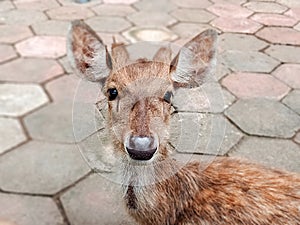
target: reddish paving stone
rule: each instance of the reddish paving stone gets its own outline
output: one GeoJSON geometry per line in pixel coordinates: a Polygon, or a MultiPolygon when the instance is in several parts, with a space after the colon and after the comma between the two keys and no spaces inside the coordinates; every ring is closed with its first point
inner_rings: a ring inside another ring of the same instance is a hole
{"type": "Polygon", "coordinates": [[[137,12],[128,16],[127,19],[134,23],[135,24],[141,26],[169,26],[175,23],[176,21],[176,19],[175,19],[166,13],[164,12],[147,11],[149,12],[140,11],[142,12],[137,12]]]}
{"type": "MultiPolygon", "coordinates": [[[[7,225],[60,225],[64,224],[63,219],[54,201],[50,198],[45,197],[31,196],[10,194],[6,194],[0,193],[0,216],[1,220],[7,221],[7,225]]],[[[36,171],[32,171],[33,173],[36,171]]]]}
{"type": "Polygon", "coordinates": [[[250,98],[263,97],[277,99],[279,100],[283,97],[289,92],[290,88],[276,79],[272,76],[267,74],[245,73],[233,73],[228,76],[222,80],[222,84],[229,90],[239,98],[250,98]]]}
{"type": "MultiPolygon", "coordinates": [[[[12,46],[6,45],[4,45],[0,44],[0,63],[2,63],[3,62],[14,58],[18,56],[17,55],[12,46]]],[[[1,73],[0,76],[1,78],[1,73]]]]}
{"type": "Polygon", "coordinates": [[[112,4],[103,4],[93,7],[92,9],[97,15],[102,16],[126,16],[135,12],[136,12],[136,10],[130,6],[126,5],[118,4],[110,5],[112,4]]]}
{"type": "Polygon", "coordinates": [[[9,1],[1,1],[0,4],[0,12],[5,11],[7,11],[15,8],[13,4],[9,1]]]}
{"type": "Polygon", "coordinates": [[[108,32],[115,33],[120,32],[130,27],[131,27],[131,25],[128,21],[121,17],[111,16],[97,16],[86,20],[86,23],[92,27],[95,31],[100,32],[108,32]]]}
{"type": "Polygon", "coordinates": [[[208,29],[211,29],[212,27],[206,24],[199,24],[187,23],[179,22],[179,23],[175,25],[170,27],[170,29],[183,39],[187,38],[189,40],[195,36],[196,35],[208,29]]]}
{"type": "Polygon", "coordinates": [[[64,73],[62,67],[55,61],[51,59],[45,59],[21,58],[0,66],[0,80],[8,81],[25,82],[43,82],[50,79],[60,75],[64,73]]]}
{"type": "Polygon", "coordinates": [[[293,28],[296,30],[300,31],[300,23],[299,23],[293,28]]]}
{"type": "Polygon", "coordinates": [[[294,18],[290,16],[278,14],[264,13],[257,13],[251,17],[251,19],[267,26],[285,26],[290,27],[288,26],[293,26],[297,23],[297,19],[294,18]]]}
{"type": "Polygon", "coordinates": [[[31,31],[28,26],[14,25],[0,25],[0,34],[1,32],[0,39],[0,43],[5,43],[12,44],[24,39],[33,35],[31,31]]]}
{"type": "Polygon", "coordinates": [[[272,73],[273,75],[284,82],[291,87],[296,89],[300,89],[300,64],[283,64],[272,73]]]}
{"type": "Polygon", "coordinates": [[[251,10],[255,12],[272,13],[281,13],[285,12],[288,8],[282,5],[278,4],[274,2],[256,2],[252,1],[254,2],[249,2],[244,5],[244,7],[246,7],[251,10]]]}
{"type": "Polygon", "coordinates": [[[49,17],[51,17],[51,19],[61,20],[65,20],[69,21],[79,19],[86,19],[90,17],[94,16],[94,13],[90,10],[84,7],[81,7],[80,5],[78,6],[65,6],[58,8],[52,9],[46,12],[49,17]]]}
{"type": "Polygon", "coordinates": [[[262,27],[263,26],[249,19],[244,18],[240,18],[220,17],[211,22],[211,25],[218,28],[223,31],[226,32],[248,33],[254,33],[262,27]]]}
{"type": "Polygon", "coordinates": [[[47,20],[49,21],[45,21],[38,23],[33,24],[32,27],[35,33],[35,34],[39,35],[56,36],[67,36],[68,29],[70,25],[70,22],[65,21],[51,20],[47,20]]]}
{"type": "Polygon", "coordinates": [[[285,44],[296,45],[300,45],[300,32],[295,30],[291,28],[279,27],[265,27],[255,35],[263,39],[276,44],[285,44]]]}
{"type": "Polygon", "coordinates": [[[288,16],[289,16],[298,20],[300,20],[300,6],[299,4],[299,8],[293,8],[289,10],[284,14],[288,16]]]}
{"type": "Polygon", "coordinates": [[[183,8],[202,8],[204,9],[210,6],[211,5],[213,4],[207,0],[171,0],[171,2],[172,2],[176,5],[183,8]]]}
{"type": "Polygon", "coordinates": [[[18,9],[22,9],[39,10],[43,11],[45,10],[53,8],[56,8],[60,6],[55,0],[46,0],[48,1],[42,0],[15,0],[14,3],[18,9]]]}
{"type": "Polygon", "coordinates": [[[17,44],[16,45],[17,50],[22,56],[27,57],[32,57],[51,58],[57,58],[62,56],[66,54],[66,41],[65,37],[53,36],[35,36],[33,37],[28,39],[17,44]]]}
{"type": "Polygon", "coordinates": [[[228,18],[226,17],[231,17],[246,18],[252,14],[253,14],[253,12],[238,5],[234,4],[230,4],[226,3],[227,4],[216,4],[209,7],[206,9],[218,16],[228,18]]]}
{"type": "Polygon", "coordinates": [[[207,23],[216,17],[214,15],[202,9],[185,9],[181,8],[181,9],[174,10],[171,14],[171,15],[179,20],[179,21],[184,22],[189,22],[198,23],[196,22],[203,23],[207,23]]]}
{"type": "Polygon", "coordinates": [[[281,45],[273,45],[266,49],[265,52],[266,53],[274,58],[275,58],[285,63],[300,63],[300,47],[289,46],[281,45]]]}
{"type": "Polygon", "coordinates": [[[1,13],[0,22],[1,23],[12,25],[31,25],[37,22],[47,20],[47,18],[45,14],[41,12],[33,10],[20,9],[18,10],[14,10],[6,11],[1,13]]]}

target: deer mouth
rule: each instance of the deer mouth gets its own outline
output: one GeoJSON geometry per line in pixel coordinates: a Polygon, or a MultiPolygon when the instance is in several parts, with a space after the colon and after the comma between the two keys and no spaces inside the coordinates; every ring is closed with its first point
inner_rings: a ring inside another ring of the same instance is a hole
{"type": "Polygon", "coordinates": [[[145,150],[141,150],[133,149],[126,147],[127,152],[129,155],[131,159],[138,160],[146,161],[151,159],[157,150],[157,148],[145,150]]]}

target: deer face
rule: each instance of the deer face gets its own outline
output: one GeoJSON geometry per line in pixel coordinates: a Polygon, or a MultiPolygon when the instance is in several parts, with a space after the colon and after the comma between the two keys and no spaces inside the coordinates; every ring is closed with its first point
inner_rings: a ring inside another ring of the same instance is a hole
{"type": "Polygon", "coordinates": [[[146,60],[142,59],[134,62],[130,62],[128,53],[123,45],[114,44],[110,55],[102,41],[91,28],[81,21],[76,21],[72,23],[68,39],[68,57],[77,74],[82,77],[91,81],[103,83],[103,91],[107,98],[109,113],[108,122],[114,142],[116,148],[130,160],[143,162],[147,162],[155,160],[162,160],[167,157],[168,125],[170,115],[173,92],[180,88],[192,88],[201,85],[209,74],[214,64],[217,33],[212,30],[208,30],[198,35],[184,46],[172,61],[170,59],[171,51],[166,48],[161,48],[156,54],[152,60],[146,60]]]}

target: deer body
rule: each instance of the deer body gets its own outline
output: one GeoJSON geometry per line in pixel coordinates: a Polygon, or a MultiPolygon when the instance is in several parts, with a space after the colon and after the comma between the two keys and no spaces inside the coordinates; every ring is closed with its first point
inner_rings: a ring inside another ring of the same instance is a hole
{"type": "Polygon", "coordinates": [[[264,167],[235,159],[226,158],[217,160],[208,165],[197,163],[190,163],[184,166],[169,157],[167,146],[169,137],[168,126],[171,110],[172,93],[179,88],[192,88],[201,85],[210,74],[215,62],[216,43],[217,33],[211,30],[201,33],[185,45],[170,64],[170,53],[168,49],[162,48],[157,52],[152,61],[143,59],[130,63],[126,49],[121,45],[114,44],[110,55],[106,47],[92,29],[82,22],[77,21],[72,24],[69,36],[68,52],[69,58],[78,75],[86,79],[102,83],[104,92],[107,97],[109,114],[107,123],[114,146],[115,154],[121,159],[120,168],[123,172],[124,201],[130,215],[141,225],[219,225],[232,224],[265,225],[269,224],[282,225],[300,225],[300,179],[299,175],[268,169],[264,167]]]}

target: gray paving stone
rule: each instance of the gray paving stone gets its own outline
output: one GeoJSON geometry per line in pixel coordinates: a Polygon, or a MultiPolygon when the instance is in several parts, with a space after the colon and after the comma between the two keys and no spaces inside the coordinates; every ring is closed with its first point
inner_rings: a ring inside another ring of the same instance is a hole
{"type": "Polygon", "coordinates": [[[53,20],[49,20],[47,21],[39,22],[32,25],[32,27],[34,31],[37,35],[41,35],[58,36],[66,36],[68,31],[68,27],[70,26],[70,22],[64,21],[53,20]]]}
{"type": "Polygon", "coordinates": [[[54,194],[73,183],[80,178],[87,174],[90,170],[87,164],[83,159],[76,145],[64,144],[45,143],[45,142],[32,141],[5,155],[0,158],[0,169],[3,173],[0,173],[0,188],[4,190],[23,193],[46,194],[54,194]]]}
{"type": "Polygon", "coordinates": [[[76,140],[79,141],[83,139],[93,133],[97,130],[103,127],[103,121],[100,117],[93,104],[87,103],[76,103],[73,109],[72,102],[68,101],[62,101],[55,103],[51,104],[25,117],[24,121],[30,135],[33,139],[67,143],[74,143],[76,140]]]}
{"type": "Polygon", "coordinates": [[[63,219],[57,207],[52,199],[43,197],[29,196],[9,194],[4,194],[0,193],[0,218],[7,222],[7,224],[26,225],[60,225],[64,224],[63,219]]]}
{"type": "Polygon", "coordinates": [[[71,66],[67,57],[66,55],[65,57],[63,57],[58,60],[60,64],[61,64],[64,69],[66,73],[71,74],[69,73],[73,73],[73,70],[71,66]]]}
{"type": "MultiPolygon", "coordinates": [[[[29,27],[21,25],[1,25],[0,28],[0,34],[1,32],[0,38],[0,42],[3,43],[12,44],[31,36],[32,36],[32,33],[29,27]]],[[[1,20],[0,22],[1,24],[1,20]]]]}
{"type": "Polygon", "coordinates": [[[62,68],[55,60],[47,59],[22,58],[21,58],[15,60],[0,66],[0,80],[6,81],[27,82],[36,82],[40,83],[63,74],[64,72],[62,68]]]}
{"type": "Polygon", "coordinates": [[[0,63],[10,60],[17,57],[17,55],[12,46],[8,45],[0,44],[0,63]]]}
{"type": "Polygon", "coordinates": [[[294,140],[294,141],[300,145],[300,131],[295,135],[294,140]]]}
{"type": "Polygon", "coordinates": [[[214,155],[224,155],[239,141],[242,136],[243,135],[220,114],[186,113],[178,113],[172,116],[170,133],[171,137],[170,142],[172,146],[174,146],[177,151],[187,153],[198,153],[214,155]]]}
{"type": "Polygon", "coordinates": [[[172,2],[178,6],[180,7],[187,8],[203,8],[203,9],[208,7],[213,4],[207,0],[171,0],[171,2],[172,2]]]}
{"type": "Polygon", "coordinates": [[[244,158],[272,167],[286,170],[296,172],[300,172],[300,146],[296,144],[289,140],[285,140],[265,138],[249,137],[245,137],[241,142],[236,148],[234,152],[231,153],[230,156],[240,157],[244,158]]]}
{"type": "Polygon", "coordinates": [[[62,195],[61,199],[63,204],[66,211],[68,217],[72,225],[83,225],[81,224],[90,225],[121,225],[137,225],[127,214],[125,210],[123,203],[121,191],[121,186],[113,183],[107,180],[99,175],[94,174],[78,184],[73,188],[67,192],[62,195]]]}
{"type": "Polygon", "coordinates": [[[266,53],[274,58],[286,63],[300,63],[300,47],[289,46],[281,45],[273,45],[266,49],[265,52],[266,53]]]}
{"type": "Polygon", "coordinates": [[[288,94],[283,100],[282,102],[292,109],[293,110],[299,114],[300,114],[300,90],[294,90],[288,94]]]}
{"type": "Polygon", "coordinates": [[[154,11],[169,12],[175,9],[176,9],[176,5],[174,5],[171,1],[167,0],[154,0],[150,1],[146,0],[141,0],[133,4],[135,8],[136,8],[141,11],[154,11]]]}
{"type": "Polygon", "coordinates": [[[250,51],[258,51],[268,46],[268,43],[265,42],[259,39],[252,35],[242,34],[225,33],[219,36],[219,41],[218,45],[221,50],[231,50],[250,51]]]}
{"type": "Polygon", "coordinates": [[[0,115],[7,116],[21,116],[47,103],[48,102],[48,98],[41,86],[33,84],[12,84],[4,83],[0,85],[0,115]]]}
{"type": "Polygon", "coordinates": [[[105,16],[99,16],[86,20],[86,23],[92,27],[95,31],[100,32],[111,32],[115,33],[116,32],[120,32],[132,26],[131,25],[131,24],[123,18],[119,17],[112,16],[108,17],[110,16],[103,17],[105,16]]]}
{"type": "Polygon", "coordinates": [[[214,19],[216,16],[202,9],[189,9],[179,8],[181,9],[177,9],[172,12],[171,15],[177,19],[182,22],[203,23],[207,23],[214,19]]]}
{"type": "Polygon", "coordinates": [[[170,27],[170,29],[176,33],[176,34],[182,38],[186,38],[191,39],[198,34],[208,29],[212,29],[212,27],[206,24],[197,24],[180,22],[175,25],[170,27]]]}
{"type": "Polygon", "coordinates": [[[128,16],[127,19],[131,21],[133,23],[139,26],[169,26],[175,23],[177,21],[176,20],[165,12],[147,11],[140,11],[142,12],[137,12],[128,16]]]}
{"type": "Polygon", "coordinates": [[[87,8],[80,6],[82,5],[77,4],[76,5],[64,6],[57,8],[52,9],[47,11],[47,15],[52,19],[57,20],[65,20],[69,21],[79,19],[86,19],[94,16],[94,13],[90,10],[87,8]]]}
{"type": "Polygon", "coordinates": [[[275,137],[289,138],[293,136],[300,127],[300,117],[295,113],[291,110],[282,104],[274,100],[268,99],[240,99],[227,110],[225,112],[228,117],[244,131],[249,134],[256,135],[275,137]]]}
{"type": "Polygon", "coordinates": [[[118,4],[103,4],[93,7],[92,8],[92,9],[97,15],[102,16],[117,16],[121,17],[129,15],[137,11],[132,7],[128,5],[118,4]]]}
{"type": "Polygon", "coordinates": [[[260,72],[267,73],[271,72],[274,68],[280,64],[280,62],[260,52],[250,51],[246,52],[244,51],[230,50],[223,53],[222,56],[227,66],[234,71],[253,72],[260,72]]]}
{"type": "Polygon", "coordinates": [[[17,24],[18,25],[30,25],[35,23],[38,22],[47,20],[47,17],[41,12],[33,10],[26,10],[20,9],[18,10],[14,10],[2,12],[0,18],[0,23],[8,24],[13,25],[17,24]]]}
{"type": "Polygon", "coordinates": [[[46,9],[56,8],[60,6],[57,1],[53,0],[41,1],[42,0],[36,1],[37,0],[31,1],[33,0],[27,1],[20,1],[16,0],[18,1],[14,1],[14,3],[18,9],[38,10],[43,11],[48,10],[46,9]]]}
{"type": "Polygon", "coordinates": [[[0,116],[0,154],[13,147],[14,147],[23,142],[27,139],[18,120],[10,118],[1,118],[0,116]]]}
{"type": "Polygon", "coordinates": [[[11,3],[13,2],[7,1],[1,1],[0,4],[0,12],[7,11],[15,8],[13,4],[11,3]]]}

